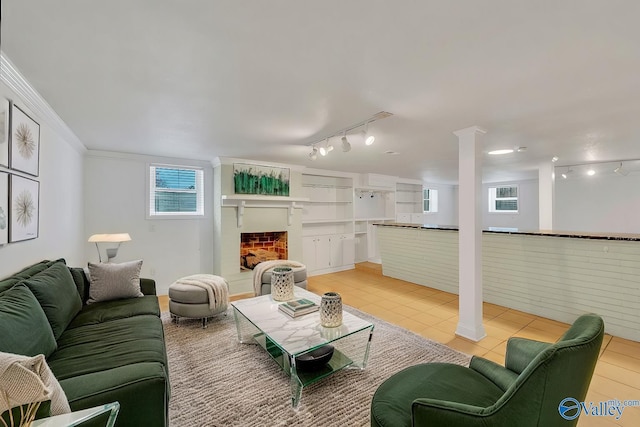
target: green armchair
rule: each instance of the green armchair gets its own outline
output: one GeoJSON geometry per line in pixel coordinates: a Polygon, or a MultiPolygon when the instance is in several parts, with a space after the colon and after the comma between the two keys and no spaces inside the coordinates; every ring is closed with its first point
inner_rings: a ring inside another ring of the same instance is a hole
{"type": "Polygon", "coordinates": [[[604,322],[598,315],[590,314],[579,317],[558,342],[552,344],[520,338],[512,338],[508,341],[505,362],[505,367],[483,358],[474,356],[468,367],[443,363],[431,363],[412,366],[395,374],[382,383],[374,394],[371,406],[371,427],[458,426],[575,426],[578,420],[576,410],[565,412],[566,418],[577,417],[569,421],[559,414],[559,404],[566,398],[572,398],[580,402],[584,401],[596,363],[604,335],[604,322]]]}

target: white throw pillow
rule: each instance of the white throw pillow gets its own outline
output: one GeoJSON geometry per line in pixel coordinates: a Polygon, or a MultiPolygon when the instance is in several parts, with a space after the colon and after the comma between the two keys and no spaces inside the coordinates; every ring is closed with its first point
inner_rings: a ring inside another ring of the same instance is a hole
{"type": "Polygon", "coordinates": [[[140,272],[143,260],[138,260],[118,264],[114,263],[88,263],[90,284],[88,304],[104,301],[138,297],[142,297],[143,295],[140,289],[140,272]]]}
{"type": "Polygon", "coordinates": [[[0,413],[14,407],[47,400],[51,400],[51,415],[57,415],[71,412],[66,395],[47,364],[44,355],[39,355],[32,357],[0,352],[0,396],[0,413]]]}

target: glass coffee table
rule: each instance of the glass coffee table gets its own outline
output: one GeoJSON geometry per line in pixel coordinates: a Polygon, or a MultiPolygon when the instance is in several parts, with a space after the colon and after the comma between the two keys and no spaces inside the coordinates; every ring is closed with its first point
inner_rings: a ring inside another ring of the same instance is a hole
{"type": "MultiPolygon", "coordinates": [[[[343,321],[341,326],[332,328],[321,327],[319,311],[293,318],[278,310],[279,302],[273,300],[270,294],[257,297],[231,302],[233,307],[238,339],[242,343],[256,343],[263,347],[278,364],[290,377],[290,384],[293,407],[297,407],[301,398],[303,388],[345,368],[362,369],[366,367],[374,325],[343,310],[343,321]],[[328,363],[312,370],[301,370],[299,364],[295,359],[329,344],[334,347],[333,355],[328,363]]],[[[295,299],[306,298],[320,305],[321,297],[302,288],[295,287],[295,299]]]]}

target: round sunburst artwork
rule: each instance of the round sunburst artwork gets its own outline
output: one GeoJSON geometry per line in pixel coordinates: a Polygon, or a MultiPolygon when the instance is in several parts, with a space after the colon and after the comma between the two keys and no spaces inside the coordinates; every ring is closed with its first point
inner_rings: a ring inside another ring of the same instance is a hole
{"type": "Polygon", "coordinates": [[[26,159],[30,159],[33,155],[36,148],[36,144],[32,133],[28,125],[22,122],[17,128],[15,135],[16,145],[21,156],[26,159]]]}
{"type": "Polygon", "coordinates": [[[23,190],[17,197],[15,201],[15,207],[16,219],[17,223],[24,227],[28,226],[33,221],[34,217],[35,207],[35,203],[31,194],[29,191],[23,190]]]}

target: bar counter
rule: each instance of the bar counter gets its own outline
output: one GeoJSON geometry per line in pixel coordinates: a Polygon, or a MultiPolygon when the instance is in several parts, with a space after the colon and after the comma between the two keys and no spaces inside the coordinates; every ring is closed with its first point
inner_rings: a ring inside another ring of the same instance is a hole
{"type": "MultiPolygon", "coordinates": [[[[523,231],[507,228],[492,228],[483,231],[482,243],[483,259],[483,291],[484,301],[571,324],[581,314],[593,311],[605,319],[607,333],[640,342],[640,234],[584,233],[553,231],[523,231]]],[[[382,223],[377,225],[377,233],[384,275],[458,294],[458,227],[426,224],[382,223]]]]}

